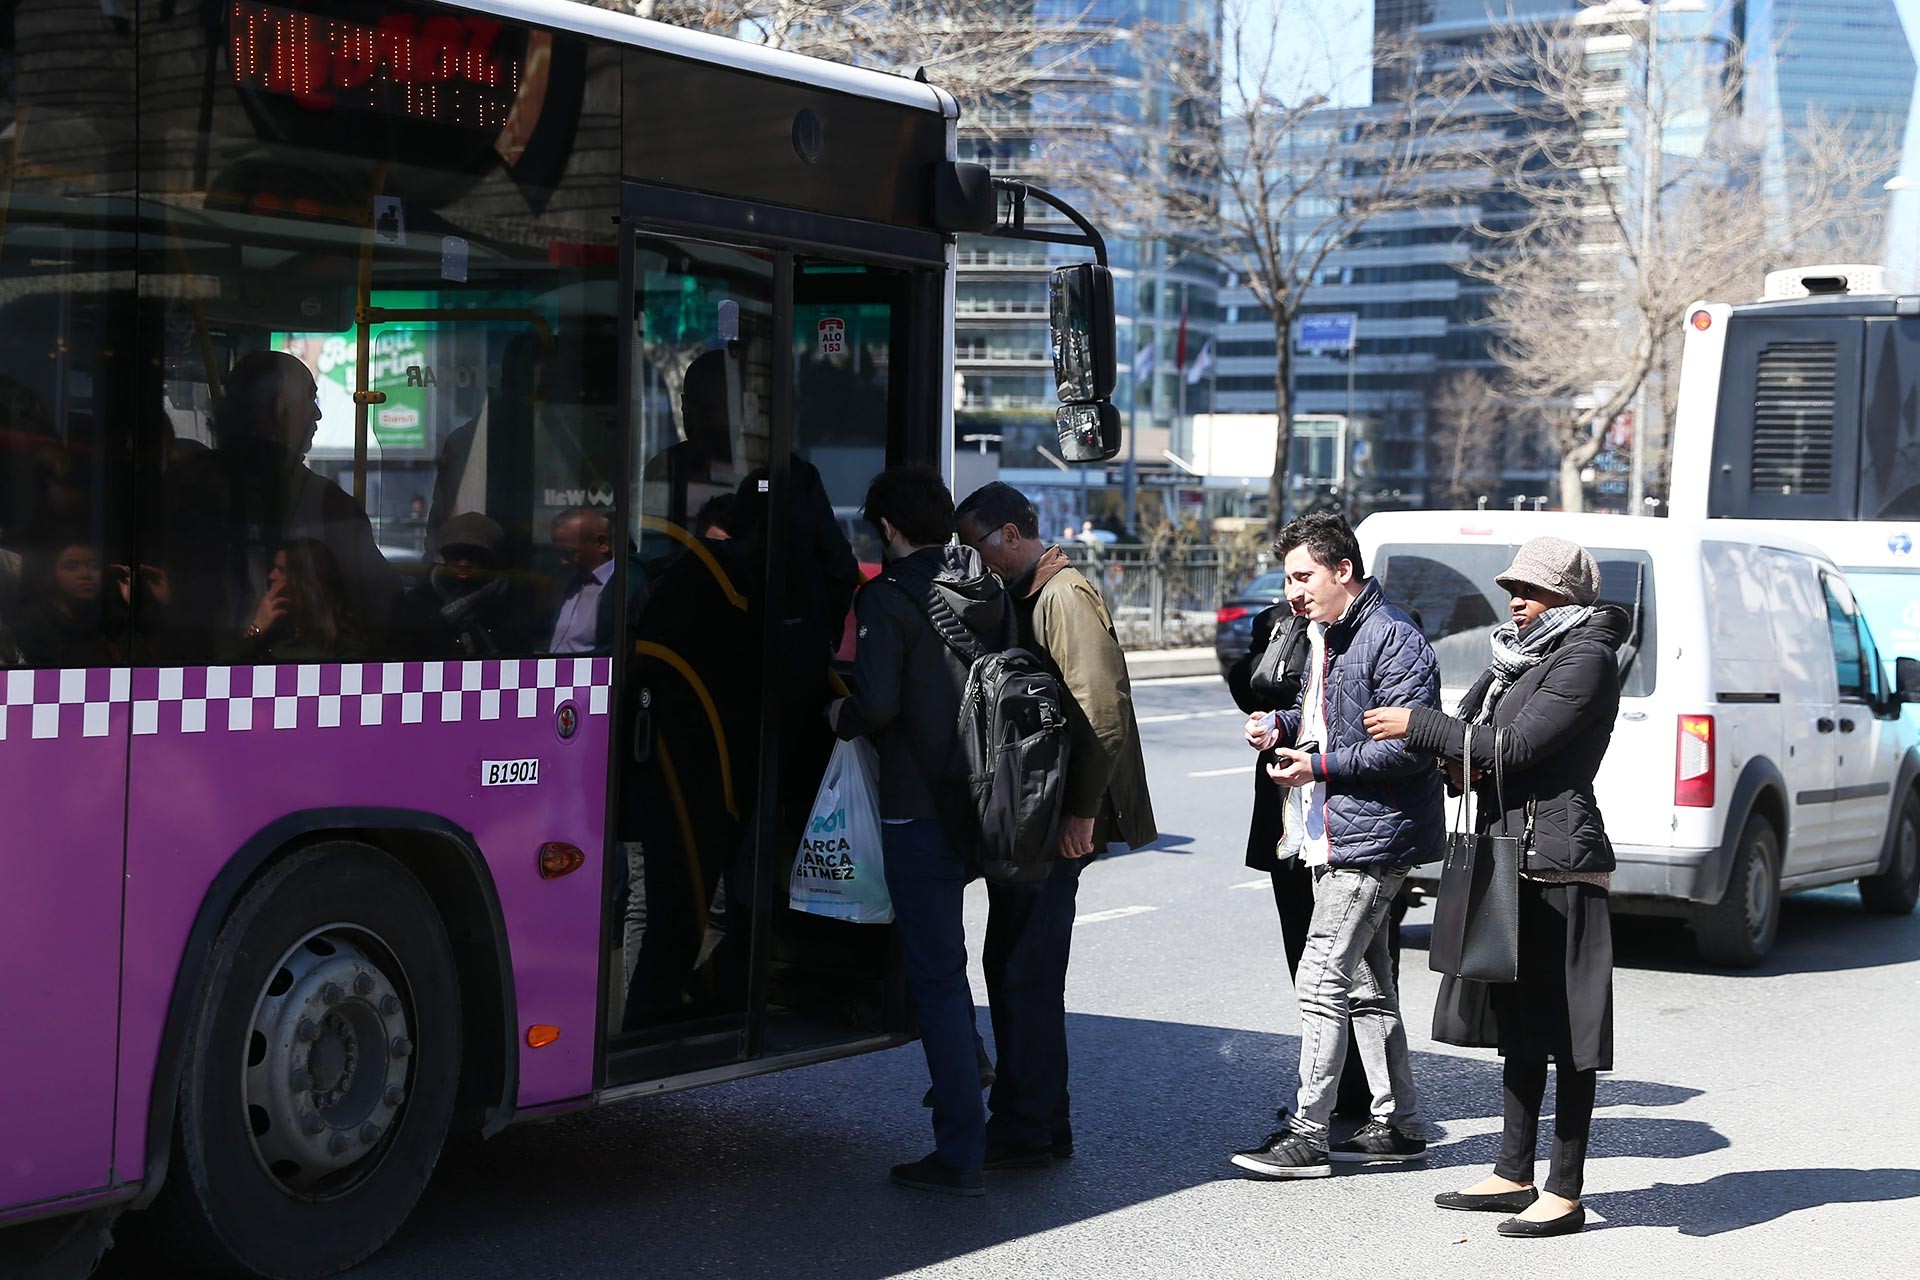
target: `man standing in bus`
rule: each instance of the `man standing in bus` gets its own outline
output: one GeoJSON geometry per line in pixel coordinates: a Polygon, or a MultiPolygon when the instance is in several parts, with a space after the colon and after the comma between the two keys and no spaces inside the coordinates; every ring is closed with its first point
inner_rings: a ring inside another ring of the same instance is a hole
{"type": "Polygon", "coordinates": [[[886,568],[856,596],[857,646],[851,695],[830,704],[827,717],[840,739],[869,735],[879,752],[879,803],[886,874],[903,960],[931,1078],[935,1153],[891,1170],[893,1182],[910,1188],[969,1196],[982,1194],[987,1138],[962,916],[963,890],[974,874],[970,861],[953,843],[940,820],[943,793],[950,786],[949,757],[969,668],[935,629],[928,608],[950,610],[989,650],[1004,648],[1013,635],[1008,597],[971,548],[951,546],[952,498],[937,472],[922,466],[895,466],[874,478],[861,513],[881,538],[886,568]]]}
{"type": "Polygon", "coordinates": [[[1016,488],[994,481],[971,494],[958,509],[958,534],[1008,586],[1018,623],[1019,643],[1056,671],[1069,695],[1070,747],[1060,856],[1047,879],[1037,885],[989,885],[989,921],[983,959],[997,1052],[997,1078],[990,1096],[986,1169],[1039,1168],[1072,1154],[1064,993],[1079,876],[1087,861],[1116,841],[1136,850],[1157,838],[1127,667],[1109,613],[1097,589],[1069,563],[1063,551],[1041,540],[1035,508],[1016,488]]]}

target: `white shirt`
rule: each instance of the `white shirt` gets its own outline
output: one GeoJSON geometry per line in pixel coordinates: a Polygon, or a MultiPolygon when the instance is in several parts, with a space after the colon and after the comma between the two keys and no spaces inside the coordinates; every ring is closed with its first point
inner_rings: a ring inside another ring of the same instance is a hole
{"type": "MultiPolygon", "coordinates": [[[[1308,867],[1327,865],[1330,860],[1330,841],[1327,829],[1327,784],[1316,775],[1306,786],[1288,789],[1285,825],[1279,857],[1300,856],[1308,867]]],[[[1319,742],[1322,756],[1332,749],[1325,713],[1326,634],[1330,624],[1312,621],[1307,628],[1310,648],[1306,683],[1303,692],[1301,724],[1295,742],[1319,742]]],[[[1355,597],[1342,612],[1342,618],[1352,609],[1355,597]]]]}
{"type": "Polygon", "coordinates": [[[601,595],[612,576],[615,565],[610,559],[592,571],[591,580],[577,584],[560,607],[549,651],[556,653],[589,653],[595,649],[597,642],[598,608],[601,595]]]}

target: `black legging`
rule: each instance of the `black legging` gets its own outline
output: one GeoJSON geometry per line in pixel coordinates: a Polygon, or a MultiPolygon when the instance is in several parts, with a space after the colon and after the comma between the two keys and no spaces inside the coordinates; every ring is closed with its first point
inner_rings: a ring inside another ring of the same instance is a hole
{"type": "MultiPolygon", "coordinates": [[[[1553,1150],[1545,1191],[1569,1200],[1579,1201],[1597,1082],[1597,1070],[1576,1071],[1557,1066],[1553,1150]]],[[[1546,1061],[1509,1059],[1503,1069],[1504,1131],[1495,1174],[1515,1183],[1532,1184],[1540,1116],[1548,1068],[1546,1061]]]]}

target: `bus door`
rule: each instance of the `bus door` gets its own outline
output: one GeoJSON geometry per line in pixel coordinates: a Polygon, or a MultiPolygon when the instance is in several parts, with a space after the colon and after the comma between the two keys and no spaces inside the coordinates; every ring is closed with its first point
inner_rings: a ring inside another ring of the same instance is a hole
{"type": "Polygon", "coordinates": [[[133,603],[158,584],[133,553],[130,529],[134,360],[132,239],[123,207],[102,194],[131,189],[134,128],[132,38],[107,31],[95,6],[43,4],[0,21],[0,251],[0,814],[0,971],[8,975],[0,1004],[9,1031],[0,1044],[0,1211],[102,1188],[114,1178],[114,1099],[122,898],[133,603]]]}
{"type": "Polygon", "coordinates": [[[791,860],[833,744],[821,712],[843,685],[833,662],[850,655],[849,610],[857,585],[878,569],[878,548],[856,514],[872,476],[892,461],[935,461],[939,437],[938,322],[942,277],[936,267],[801,254],[783,248],[636,232],[628,246],[632,329],[628,343],[628,527],[640,584],[617,679],[616,816],[609,957],[609,1084],[721,1067],[744,1058],[828,1049],[901,1032],[909,1021],[887,929],[799,915],[786,906],[791,860]]]}

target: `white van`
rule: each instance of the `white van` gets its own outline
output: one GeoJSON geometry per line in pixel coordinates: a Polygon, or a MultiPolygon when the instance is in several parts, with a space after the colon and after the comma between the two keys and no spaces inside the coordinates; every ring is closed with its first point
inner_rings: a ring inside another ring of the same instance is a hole
{"type": "MultiPolygon", "coordinates": [[[[1489,661],[1488,635],[1507,615],[1507,595],[1492,581],[1522,542],[1539,535],[1561,536],[1589,548],[1601,568],[1601,600],[1626,608],[1636,623],[1622,654],[1622,699],[1611,745],[1595,787],[1618,862],[1612,893],[1617,911],[1684,916],[1708,960],[1733,965],[1757,964],[1774,942],[1781,893],[1857,879],[1864,905],[1877,912],[1907,914],[1920,896],[1920,747],[1901,703],[1920,701],[1920,661],[1899,659],[1897,691],[1842,573],[1825,554],[1757,523],[1481,511],[1381,513],[1367,518],[1357,530],[1368,572],[1378,575],[1388,598],[1417,614],[1440,659],[1444,698],[1450,710],[1489,661]]],[[[1432,887],[1438,864],[1415,871],[1415,883],[1432,887]]]]}

